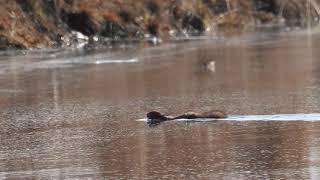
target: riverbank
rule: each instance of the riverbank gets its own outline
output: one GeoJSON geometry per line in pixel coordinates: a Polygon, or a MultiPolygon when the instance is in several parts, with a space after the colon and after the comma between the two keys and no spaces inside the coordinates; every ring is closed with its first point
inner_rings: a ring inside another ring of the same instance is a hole
{"type": "MultiPolygon", "coordinates": [[[[93,44],[97,42],[105,42],[113,40],[133,39],[138,40],[155,37],[165,40],[179,36],[201,35],[210,32],[211,34],[237,32],[245,31],[261,24],[276,24],[281,23],[298,25],[305,16],[306,11],[302,3],[294,0],[284,4],[280,1],[276,0],[257,0],[251,1],[229,0],[205,0],[201,1],[157,0],[111,0],[107,1],[95,0],[80,0],[76,1],[70,0],[31,0],[27,1],[21,0],[5,0],[0,2],[0,50],[13,49],[45,48],[71,46],[83,41],[93,44]]],[[[312,8],[309,14],[313,16],[317,15],[315,8],[312,8]]]]}

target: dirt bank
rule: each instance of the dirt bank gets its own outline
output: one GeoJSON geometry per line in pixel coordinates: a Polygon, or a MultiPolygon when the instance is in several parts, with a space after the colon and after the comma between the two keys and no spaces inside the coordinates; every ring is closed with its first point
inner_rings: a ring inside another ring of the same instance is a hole
{"type": "MultiPolygon", "coordinates": [[[[216,32],[223,32],[233,30],[240,31],[245,30],[258,24],[273,23],[277,23],[280,15],[285,18],[286,23],[295,25],[299,24],[306,14],[305,5],[302,1],[293,0],[283,4],[284,1],[276,0],[254,0],[250,1],[234,0],[190,0],[186,1],[182,0],[1,0],[0,5],[0,49],[21,48],[38,48],[67,46],[78,42],[81,34],[85,35],[82,39],[90,42],[96,40],[104,41],[108,40],[131,39],[141,39],[154,36],[167,39],[173,36],[200,35],[207,31],[216,32]]],[[[309,13],[313,16],[317,15],[315,8],[309,13]]]]}

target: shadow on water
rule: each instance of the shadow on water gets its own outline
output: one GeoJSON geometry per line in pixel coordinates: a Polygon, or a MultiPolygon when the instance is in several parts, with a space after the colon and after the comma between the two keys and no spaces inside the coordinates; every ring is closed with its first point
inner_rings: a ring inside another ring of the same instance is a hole
{"type": "Polygon", "coordinates": [[[135,121],[144,117],[146,112],[155,110],[172,115],[190,111],[205,111],[215,108],[225,110],[228,114],[257,115],[309,113],[319,113],[320,73],[319,35],[315,34],[310,38],[304,35],[286,35],[274,33],[258,33],[235,39],[191,41],[182,43],[173,43],[152,47],[135,46],[110,50],[94,50],[89,54],[82,52],[55,52],[41,57],[19,56],[8,56],[0,62],[0,127],[0,178],[23,178],[106,178],[150,179],[159,177],[171,179],[197,178],[202,179],[246,179],[250,178],[301,179],[319,179],[320,143],[320,122],[294,121],[219,121],[211,123],[170,122],[151,128],[144,123],[135,121]],[[127,60],[137,59],[128,63],[95,63],[96,61],[127,60]],[[205,67],[209,62],[210,68],[205,67]]]}

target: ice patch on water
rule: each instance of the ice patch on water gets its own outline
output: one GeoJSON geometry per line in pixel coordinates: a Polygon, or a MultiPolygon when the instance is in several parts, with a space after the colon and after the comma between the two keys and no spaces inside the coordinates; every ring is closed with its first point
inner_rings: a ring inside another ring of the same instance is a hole
{"type": "MultiPolygon", "coordinates": [[[[320,121],[320,113],[306,113],[308,114],[303,113],[300,113],[296,114],[283,114],[263,115],[232,115],[227,118],[223,119],[204,119],[198,118],[200,119],[184,119],[172,120],[174,121],[178,121],[197,122],[209,122],[218,120],[221,121],[320,121]]],[[[147,121],[146,117],[145,119],[139,119],[136,121],[147,121]]]]}
{"type": "Polygon", "coordinates": [[[99,60],[95,61],[95,64],[101,64],[116,63],[131,63],[138,62],[138,59],[136,58],[132,58],[134,59],[122,60],[99,60]]]}
{"type": "Polygon", "coordinates": [[[38,66],[34,63],[33,66],[34,66],[41,67],[43,66],[48,67],[52,67],[52,65],[59,65],[76,64],[100,64],[117,63],[131,63],[138,62],[138,60],[137,58],[129,59],[116,59],[96,60],[92,61],[84,60],[80,58],[81,59],[77,59],[61,60],[54,60],[38,62],[38,66]]]}
{"type": "Polygon", "coordinates": [[[32,62],[24,61],[15,62],[4,64],[0,64],[0,74],[5,74],[10,72],[23,71],[27,71],[25,72],[31,71],[37,69],[45,69],[64,68],[71,68],[78,65],[87,65],[94,64],[92,65],[109,64],[134,63],[139,62],[139,58],[123,59],[113,59],[95,58],[93,57],[91,61],[90,58],[86,57],[82,58],[83,57],[76,57],[78,58],[60,59],[48,60],[32,62]]]}

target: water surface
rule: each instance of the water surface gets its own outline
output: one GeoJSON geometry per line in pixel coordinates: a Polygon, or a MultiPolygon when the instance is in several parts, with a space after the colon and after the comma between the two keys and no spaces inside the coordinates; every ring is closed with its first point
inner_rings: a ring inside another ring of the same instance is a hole
{"type": "Polygon", "coordinates": [[[60,50],[32,51],[3,53],[0,59],[0,133],[0,178],[17,179],[103,179],[154,179],[159,177],[165,179],[320,179],[320,119],[315,118],[311,121],[307,114],[318,115],[320,104],[320,35],[314,34],[309,36],[305,33],[259,32],[237,38],[198,40],[167,43],[157,46],[143,44],[127,45],[122,47],[85,50],[60,50]],[[229,120],[214,122],[192,122],[176,121],[152,127],[135,120],[143,118],[146,112],[156,110],[171,115],[192,111],[206,111],[212,109],[223,109],[232,117],[241,115],[247,119],[241,121],[229,120]],[[255,119],[253,117],[278,116],[289,115],[293,118],[269,120],[255,119]],[[213,62],[209,69],[204,65],[209,62],[213,62]]]}

